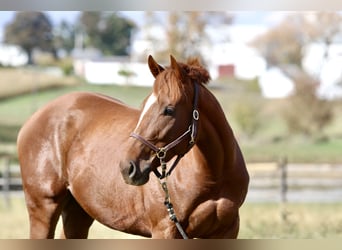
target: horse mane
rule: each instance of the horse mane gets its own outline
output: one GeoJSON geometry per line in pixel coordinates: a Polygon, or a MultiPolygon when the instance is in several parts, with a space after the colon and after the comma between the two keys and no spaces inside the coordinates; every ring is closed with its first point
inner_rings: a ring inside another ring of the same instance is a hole
{"type": "MultiPolygon", "coordinates": [[[[163,75],[162,78],[156,79],[154,86],[154,92],[159,93],[164,92],[173,99],[177,99],[184,94],[184,89],[188,85],[182,83],[181,79],[177,79],[177,75],[174,68],[173,70],[171,66],[166,68],[161,74],[163,75]],[[173,84],[176,82],[178,84],[173,84]]],[[[208,71],[201,65],[198,58],[189,58],[186,63],[181,62],[177,62],[178,65],[181,71],[183,76],[190,79],[190,81],[196,84],[207,84],[211,78],[208,71]]]]}
{"type": "Polygon", "coordinates": [[[187,63],[178,63],[185,72],[188,77],[193,81],[198,82],[196,83],[208,84],[208,83],[210,80],[211,79],[208,70],[203,67],[198,58],[189,58],[187,61],[187,63]]]}

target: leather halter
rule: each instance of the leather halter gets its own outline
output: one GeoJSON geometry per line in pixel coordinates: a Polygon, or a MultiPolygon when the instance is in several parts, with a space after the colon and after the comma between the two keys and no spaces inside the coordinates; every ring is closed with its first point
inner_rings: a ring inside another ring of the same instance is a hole
{"type": "Polygon", "coordinates": [[[176,146],[181,142],[189,135],[190,135],[189,145],[187,151],[183,154],[179,154],[171,167],[166,174],[164,168],[162,174],[155,168],[153,171],[158,178],[162,179],[169,176],[180,160],[184,155],[186,153],[194,146],[197,134],[197,130],[199,117],[199,112],[197,108],[198,104],[199,87],[198,83],[194,83],[194,97],[193,102],[192,121],[187,131],[186,131],[181,135],[173,141],[163,147],[159,148],[138,134],[134,133],[134,132],[129,135],[138,140],[147,146],[151,149],[156,153],[156,157],[160,160],[160,164],[163,168],[163,165],[166,166],[166,164],[164,160],[168,151],[176,146]]]}

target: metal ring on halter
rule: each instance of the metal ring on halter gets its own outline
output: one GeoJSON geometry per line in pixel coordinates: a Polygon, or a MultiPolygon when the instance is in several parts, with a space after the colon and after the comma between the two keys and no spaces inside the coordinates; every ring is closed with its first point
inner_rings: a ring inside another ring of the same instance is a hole
{"type": "Polygon", "coordinates": [[[158,151],[157,153],[156,151],[156,155],[158,159],[164,159],[166,156],[166,150],[164,148],[160,148],[158,151]]]}
{"type": "Polygon", "coordinates": [[[199,120],[199,113],[197,109],[194,109],[193,112],[193,119],[197,121],[199,120]]]}

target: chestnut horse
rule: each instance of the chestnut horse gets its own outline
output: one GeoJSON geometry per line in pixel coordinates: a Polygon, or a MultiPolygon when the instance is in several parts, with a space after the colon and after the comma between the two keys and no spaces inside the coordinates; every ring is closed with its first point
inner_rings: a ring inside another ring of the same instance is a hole
{"type": "Polygon", "coordinates": [[[249,179],[242,154],[232,131],[218,102],[212,93],[204,86],[209,80],[209,74],[196,59],[190,60],[187,64],[178,62],[171,56],[171,66],[165,68],[156,63],[150,55],[148,62],[149,68],[155,79],[152,93],[146,98],[141,111],[132,108],[114,99],[102,95],[82,92],[68,94],[53,101],[35,113],[22,128],[18,136],[18,152],[27,208],[29,214],[31,238],[53,238],[58,220],[61,214],[63,225],[62,238],[86,238],[91,224],[96,220],[113,229],[128,233],[155,238],[181,238],[182,234],[190,238],[237,238],[239,229],[239,209],[244,201],[247,192],[249,179]]]}

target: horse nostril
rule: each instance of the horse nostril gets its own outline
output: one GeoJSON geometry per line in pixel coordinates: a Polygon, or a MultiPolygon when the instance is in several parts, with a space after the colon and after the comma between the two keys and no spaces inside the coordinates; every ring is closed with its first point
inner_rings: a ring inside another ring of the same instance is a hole
{"type": "Polygon", "coordinates": [[[130,161],[130,165],[128,173],[129,174],[129,178],[133,178],[135,176],[137,168],[136,167],[135,163],[132,161],[130,161]]]}

